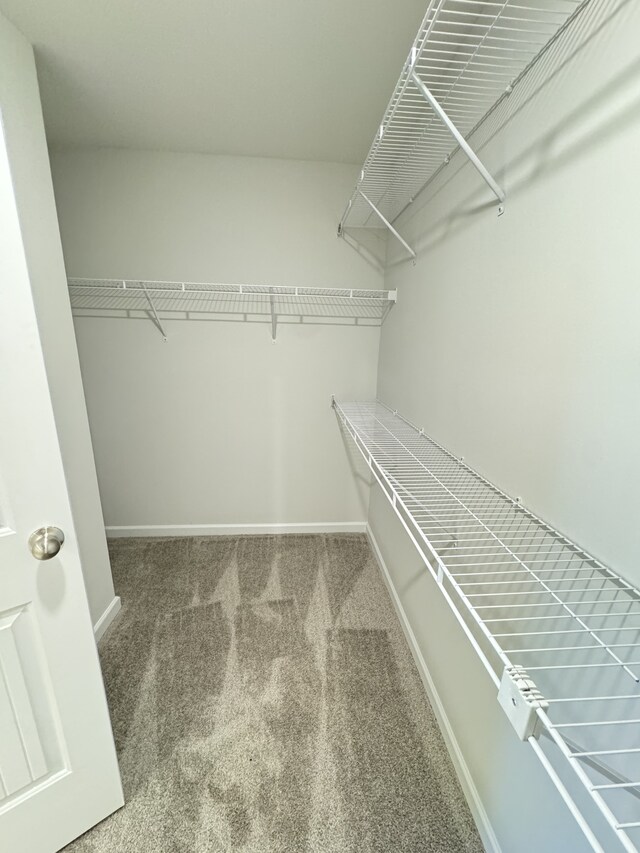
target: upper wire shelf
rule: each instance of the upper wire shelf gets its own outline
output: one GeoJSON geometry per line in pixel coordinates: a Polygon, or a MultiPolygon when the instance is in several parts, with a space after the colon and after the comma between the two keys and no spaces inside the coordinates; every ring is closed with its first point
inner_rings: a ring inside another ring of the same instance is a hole
{"type": "Polygon", "coordinates": [[[334,403],[337,414],[370,467],[495,684],[503,692],[506,671],[540,692],[530,710],[536,726],[520,737],[531,744],[595,850],[603,848],[546,755],[550,748],[566,773],[582,783],[625,851],[637,851],[640,840],[640,594],[638,589],[474,471],[395,412],[380,403],[334,403]],[[537,738],[543,734],[546,752],[537,738]]]}
{"type": "MultiPolygon", "coordinates": [[[[468,145],[466,138],[501,98],[505,97],[533,63],[589,0],[431,0],[425,16],[361,171],[359,180],[340,222],[339,233],[346,227],[378,227],[391,225],[459,146],[463,148],[501,203],[505,194],[468,145]]],[[[412,250],[401,240],[411,254],[412,250]]]]}
{"type": "Polygon", "coordinates": [[[70,278],[68,282],[72,309],[75,316],[150,317],[166,339],[162,320],[166,318],[207,319],[231,319],[270,323],[274,341],[278,323],[283,322],[367,325],[380,326],[396,299],[396,291],[240,284],[70,278]]]}

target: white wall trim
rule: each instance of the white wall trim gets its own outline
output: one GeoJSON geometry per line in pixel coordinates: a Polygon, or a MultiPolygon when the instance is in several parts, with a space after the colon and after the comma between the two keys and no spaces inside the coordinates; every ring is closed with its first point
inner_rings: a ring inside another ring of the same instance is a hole
{"type": "Polygon", "coordinates": [[[371,548],[378,563],[387,586],[420,675],[440,728],[452,762],[485,848],[490,853],[501,853],[501,848],[475,785],[440,698],[401,602],[371,527],[367,523],[366,532],[371,548]]]}
{"type": "Polygon", "coordinates": [[[113,526],[106,526],[106,536],[112,538],[127,537],[154,537],[242,535],[337,533],[366,533],[367,525],[365,521],[357,522],[348,522],[288,523],[209,525],[201,524],[167,525],[113,526]]]}
{"type": "Polygon", "coordinates": [[[120,611],[121,607],[121,600],[119,596],[115,596],[103,613],[94,625],[94,634],[96,642],[100,640],[108,628],[112,623],[120,611]]]}

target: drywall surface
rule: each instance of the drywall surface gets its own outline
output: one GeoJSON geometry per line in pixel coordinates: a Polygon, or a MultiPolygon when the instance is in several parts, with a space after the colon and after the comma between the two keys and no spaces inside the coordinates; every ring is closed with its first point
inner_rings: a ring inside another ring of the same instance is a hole
{"type": "MultiPolygon", "coordinates": [[[[638,264],[638,196],[640,188],[640,65],[637,49],[640,7],[632,2],[592,3],[474,137],[475,145],[507,191],[506,213],[498,218],[487,187],[459,153],[395,225],[419,253],[416,266],[402,261],[394,245],[385,286],[398,288],[398,304],[382,331],[377,395],[475,468],[631,580],[640,583],[637,484],[640,478],[640,360],[638,264]]],[[[403,534],[377,489],[371,500],[370,522],[429,667],[483,803],[503,850],[581,850],[585,846],[569,813],[561,806],[548,778],[536,770],[536,758],[514,742],[478,661],[466,652],[460,628],[450,619],[435,587],[405,550],[403,534]]],[[[617,842],[605,834],[605,850],[620,850],[617,842]]]]}
{"type": "MultiPolygon", "coordinates": [[[[330,397],[374,396],[380,329],[348,326],[280,325],[275,345],[268,324],[168,320],[166,344],[149,320],[78,318],[76,330],[107,526],[350,523],[366,521],[368,488],[352,476],[350,462],[330,407],[330,397]]],[[[65,257],[69,276],[106,277],[336,287],[381,288],[382,276],[336,235],[336,224],[356,176],[354,168],[341,165],[199,155],[97,149],[52,151],[54,182],[65,257]]]]}
{"type": "MultiPolygon", "coordinates": [[[[69,302],[41,111],[33,52],[27,42],[0,15],[3,67],[0,76],[0,105],[16,196],[39,331],[79,551],[91,613],[94,624],[113,601],[114,594],[84,398],[69,302]]],[[[55,523],[55,518],[41,518],[39,524],[55,523]]],[[[10,282],[1,282],[0,287],[10,286],[10,282]]],[[[67,536],[73,536],[73,531],[67,530],[67,536]]]]}

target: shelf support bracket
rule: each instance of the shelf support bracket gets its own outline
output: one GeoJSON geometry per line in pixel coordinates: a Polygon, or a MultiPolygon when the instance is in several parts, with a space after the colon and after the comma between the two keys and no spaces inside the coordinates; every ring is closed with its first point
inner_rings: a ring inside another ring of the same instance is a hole
{"type": "Polygon", "coordinates": [[[450,132],[473,165],[496,196],[501,206],[505,200],[505,193],[479,158],[428,88],[414,70],[411,75],[412,80],[436,114],[450,132]]]}
{"type": "Polygon", "coordinates": [[[277,315],[275,311],[275,297],[273,293],[274,292],[270,292],[270,302],[271,316],[272,342],[275,343],[277,334],[277,315]]]}
{"type": "Polygon", "coordinates": [[[152,314],[152,318],[154,323],[162,335],[164,341],[167,342],[167,337],[166,333],[158,316],[155,306],[149,293],[144,283],[140,281],[140,284],[148,302],[152,314]]]}
{"type": "Polygon", "coordinates": [[[388,297],[387,304],[384,309],[382,315],[380,325],[382,326],[392,308],[397,302],[397,290],[388,292],[388,297]]]}
{"type": "Polygon", "coordinates": [[[416,253],[408,244],[388,220],[384,216],[376,206],[361,189],[357,189],[360,195],[389,230],[402,245],[414,260],[416,259],[416,253]]]}

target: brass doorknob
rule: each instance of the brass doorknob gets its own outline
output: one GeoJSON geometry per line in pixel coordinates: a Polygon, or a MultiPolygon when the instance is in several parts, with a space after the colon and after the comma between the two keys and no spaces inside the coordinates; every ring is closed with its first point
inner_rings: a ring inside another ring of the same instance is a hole
{"type": "Polygon", "coordinates": [[[29,538],[29,547],[32,554],[37,560],[47,560],[57,555],[61,548],[64,542],[64,535],[61,529],[54,526],[48,526],[37,529],[33,532],[29,538]]]}

